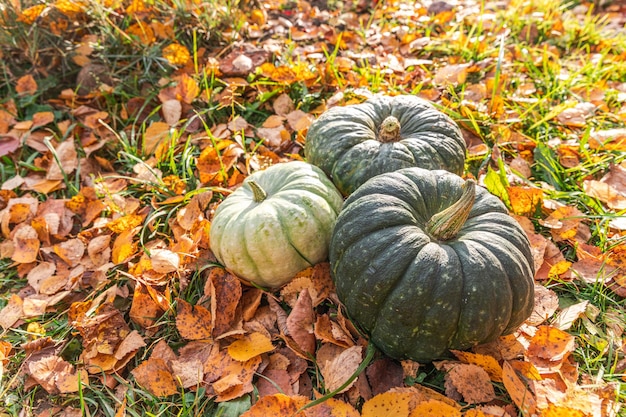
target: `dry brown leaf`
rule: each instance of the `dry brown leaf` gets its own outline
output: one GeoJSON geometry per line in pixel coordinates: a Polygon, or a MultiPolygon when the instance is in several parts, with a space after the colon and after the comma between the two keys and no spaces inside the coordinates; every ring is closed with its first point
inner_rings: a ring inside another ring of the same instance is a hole
{"type": "Polygon", "coordinates": [[[46,174],[46,180],[56,180],[63,181],[66,175],[70,175],[78,166],[78,155],[74,144],[72,140],[65,140],[56,147],[55,152],[56,157],[53,160],[46,174]]]}
{"type": "Polygon", "coordinates": [[[545,287],[546,286],[535,284],[535,305],[530,317],[526,321],[528,324],[536,326],[545,322],[555,313],[559,306],[559,300],[557,294],[553,291],[545,287]]]}
{"type": "Polygon", "coordinates": [[[80,262],[85,251],[85,246],[83,242],[79,239],[70,239],[60,243],[53,246],[53,251],[66,263],[71,267],[76,266],[80,262]]]}
{"type": "Polygon", "coordinates": [[[354,342],[349,335],[343,330],[339,324],[332,320],[328,314],[317,315],[317,320],[314,326],[314,333],[316,338],[323,342],[327,342],[335,344],[342,347],[349,347],[354,345],[354,342]]]}
{"type": "Polygon", "coordinates": [[[148,328],[153,325],[165,310],[160,303],[157,303],[145,285],[138,282],[136,282],[129,315],[132,321],[144,328],[148,328]]]}
{"type": "Polygon", "coordinates": [[[38,88],[37,84],[33,76],[28,74],[19,78],[15,87],[15,91],[21,96],[28,95],[33,95],[37,92],[38,88]]]}
{"type": "Polygon", "coordinates": [[[14,326],[23,315],[23,299],[16,294],[12,294],[9,298],[7,304],[0,311],[0,326],[5,330],[10,328],[14,326]]]}
{"type": "Polygon", "coordinates": [[[178,304],[176,319],[176,326],[179,332],[182,337],[189,340],[210,339],[212,331],[212,317],[210,311],[201,305],[193,305],[180,298],[176,300],[178,304]]]}
{"type": "Polygon", "coordinates": [[[597,198],[606,204],[610,208],[614,210],[622,210],[626,209],[626,167],[619,165],[612,165],[609,171],[600,181],[592,180],[585,180],[583,183],[584,190],[589,196],[597,198]]]}
{"type": "Polygon", "coordinates": [[[214,319],[213,326],[213,336],[217,338],[228,331],[231,327],[236,317],[238,308],[243,292],[241,281],[235,276],[222,268],[212,268],[209,272],[207,279],[207,285],[212,284],[211,294],[207,294],[207,289],[205,285],[205,296],[211,296],[211,310],[214,319]]]}
{"type": "Polygon", "coordinates": [[[313,325],[315,320],[315,314],[313,310],[312,300],[306,287],[301,292],[292,310],[287,318],[286,325],[289,334],[303,351],[308,353],[313,354],[315,350],[315,338],[313,325]]]}
{"type": "Polygon", "coordinates": [[[112,250],[110,246],[111,239],[111,235],[101,235],[97,236],[90,240],[87,246],[87,253],[91,261],[95,267],[103,266],[104,265],[111,260],[111,256],[112,250]]]}
{"type": "Polygon", "coordinates": [[[13,253],[11,257],[12,260],[19,263],[27,263],[34,262],[37,258],[39,252],[40,242],[36,231],[32,226],[25,224],[20,224],[13,230],[13,253]]]}
{"type": "Polygon", "coordinates": [[[382,358],[375,361],[368,366],[366,370],[366,374],[373,396],[387,391],[395,387],[399,387],[403,386],[404,378],[403,370],[402,366],[395,361],[388,358],[382,358]]]}
{"type": "Polygon", "coordinates": [[[560,311],[552,322],[551,325],[555,327],[560,330],[568,330],[573,325],[575,321],[582,317],[585,313],[589,305],[589,301],[586,300],[566,307],[560,311]]]}
{"type": "MultiPolygon", "coordinates": [[[[353,346],[344,350],[335,357],[325,363],[321,368],[321,372],[324,378],[325,387],[327,391],[334,391],[344,384],[357,369],[362,361],[362,346],[353,346]]],[[[341,391],[339,392],[346,392],[354,383],[354,381],[341,391]]]]}
{"type": "Polygon", "coordinates": [[[449,392],[460,395],[463,400],[467,403],[472,404],[489,402],[495,398],[495,391],[491,383],[489,374],[481,367],[473,364],[458,364],[451,368],[445,377],[445,385],[448,396],[454,398],[449,392]]]}
{"type": "Polygon", "coordinates": [[[155,358],[150,358],[140,364],[135,368],[131,372],[138,384],[144,387],[154,395],[159,397],[172,395],[178,393],[178,385],[168,365],[163,359],[155,358]]]}
{"type": "Polygon", "coordinates": [[[480,367],[486,371],[492,381],[501,382],[502,380],[502,368],[497,360],[492,356],[464,351],[452,350],[450,351],[462,362],[466,364],[472,364],[480,367]]]}
{"type": "Polygon", "coordinates": [[[52,355],[43,357],[35,361],[28,362],[28,374],[50,394],[69,393],[78,392],[79,388],[79,380],[84,384],[88,383],[88,377],[85,371],[78,371],[68,362],[57,356],[52,355]]]}
{"type": "Polygon", "coordinates": [[[41,262],[30,271],[27,276],[27,280],[30,286],[34,288],[36,292],[39,292],[40,288],[42,282],[48,279],[53,276],[56,271],[56,265],[51,262],[41,262]]]}
{"type": "Polygon", "coordinates": [[[226,366],[222,369],[222,377],[212,383],[212,387],[217,394],[215,401],[220,402],[227,401],[241,396],[252,391],[254,388],[252,382],[255,373],[259,367],[262,361],[260,355],[244,362],[230,360],[226,366]]]}
{"type": "Polygon", "coordinates": [[[150,252],[150,260],[153,270],[158,273],[163,273],[165,274],[173,272],[178,271],[180,266],[180,258],[178,254],[171,251],[167,249],[152,249],[150,252]]]}
{"type": "Polygon", "coordinates": [[[298,410],[308,402],[307,398],[303,396],[295,396],[291,397],[280,393],[269,396],[262,397],[247,411],[240,416],[243,417],[266,417],[270,416],[281,417],[299,417],[303,414],[296,414],[298,410]]]}

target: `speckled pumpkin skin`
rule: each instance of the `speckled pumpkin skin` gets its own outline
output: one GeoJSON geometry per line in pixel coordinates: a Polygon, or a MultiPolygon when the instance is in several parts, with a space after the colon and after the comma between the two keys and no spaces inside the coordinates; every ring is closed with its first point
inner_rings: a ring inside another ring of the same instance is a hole
{"type": "Polygon", "coordinates": [[[220,203],[211,222],[210,239],[211,250],[219,261],[239,277],[263,287],[277,288],[291,280],[297,272],[327,259],[329,242],[334,224],[343,203],[342,196],[327,177],[319,168],[301,161],[294,161],[275,165],[254,173],[245,180],[239,188],[220,203]],[[254,201],[253,191],[249,183],[253,179],[268,195],[262,202],[254,201]]]}
{"type": "Polygon", "coordinates": [[[368,179],[379,174],[409,167],[421,167],[427,169],[443,169],[460,175],[463,171],[466,152],[465,140],[455,122],[427,101],[410,95],[390,96],[377,96],[360,104],[331,108],[322,114],[309,128],[306,139],[305,155],[308,162],[321,168],[333,181],[342,194],[349,195],[368,179]],[[383,143],[378,135],[381,124],[389,116],[395,116],[401,124],[400,141],[383,143]]]}
{"type": "Polygon", "coordinates": [[[426,362],[447,356],[449,349],[465,349],[514,331],[532,312],[534,301],[534,265],[528,238],[500,200],[481,187],[477,187],[475,200],[468,219],[454,238],[441,242],[428,235],[426,225],[431,216],[452,205],[460,197],[463,178],[442,170],[428,171],[415,167],[380,175],[366,182],[347,199],[336,223],[330,247],[331,272],[337,288],[337,293],[351,318],[368,334],[375,345],[390,357],[426,362]]]}

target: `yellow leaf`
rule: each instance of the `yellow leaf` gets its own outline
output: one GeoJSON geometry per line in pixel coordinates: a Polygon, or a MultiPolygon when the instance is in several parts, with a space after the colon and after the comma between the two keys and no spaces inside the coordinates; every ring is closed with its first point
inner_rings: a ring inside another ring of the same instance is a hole
{"type": "Polygon", "coordinates": [[[171,64],[175,66],[183,66],[189,62],[191,57],[190,53],[186,47],[177,43],[173,43],[162,49],[162,56],[171,64]]]}
{"type": "Polygon", "coordinates": [[[135,254],[137,250],[137,244],[133,242],[134,235],[139,231],[139,227],[121,232],[115,240],[112,248],[112,252],[111,259],[114,264],[120,264],[124,262],[129,258],[135,254]]]}
{"type": "Polygon", "coordinates": [[[29,25],[35,22],[35,21],[47,7],[45,4],[40,4],[24,9],[20,15],[19,15],[17,20],[24,23],[29,24],[29,25]]]}
{"type": "Polygon", "coordinates": [[[417,405],[417,407],[410,413],[409,417],[420,417],[424,416],[433,417],[461,417],[462,415],[460,411],[456,408],[449,405],[443,402],[435,400],[428,400],[417,405]]]}
{"type": "Polygon", "coordinates": [[[142,224],[143,220],[142,216],[134,214],[130,214],[116,219],[111,221],[105,226],[114,233],[121,233],[132,229],[142,224]]]}
{"type": "Polygon", "coordinates": [[[407,393],[386,392],[377,395],[365,402],[362,409],[362,417],[408,417],[410,404],[413,394],[407,393]]]}
{"type": "Polygon", "coordinates": [[[244,338],[237,340],[228,346],[228,354],[234,359],[238,361],[246,361],[265,352],[273,351],[274,347],[271,342],[271,339],[259,332],[255,332],[245,336],[244,338]]]}

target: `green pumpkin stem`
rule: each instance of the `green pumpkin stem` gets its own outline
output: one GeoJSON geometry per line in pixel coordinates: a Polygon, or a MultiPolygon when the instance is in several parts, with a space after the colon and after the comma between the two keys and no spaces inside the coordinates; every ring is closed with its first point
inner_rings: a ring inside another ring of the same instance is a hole
{"type": "Polygon", "coordinates": [[[446,209],[432,216],[426,226],[427,232],[430,236],[438,240],[443,241],[449,240],[455,237],[467,220],[474,203],[476,192],[476,182],[472,179],[467,179],[462,187],[462,193],[459,199],[452,205],[446,209]]]}
{"type": "Polygon", "coordinates": [[[390,142],[396,142],[400,140],[400,132],[401,126],[399,120],[393,116],[389,116],[384,119],[380,126],[378,134],[378,140],[383,143],[390,142]]]}
{"type": "Polygon", "coordinates": [[[248,180],[247,182],[251,189],[252,189],[253,195],[253,201],[257,203],[259,203],[263,201],[267,198],[267,194],[263,188],[253,180],[248,180]]]}

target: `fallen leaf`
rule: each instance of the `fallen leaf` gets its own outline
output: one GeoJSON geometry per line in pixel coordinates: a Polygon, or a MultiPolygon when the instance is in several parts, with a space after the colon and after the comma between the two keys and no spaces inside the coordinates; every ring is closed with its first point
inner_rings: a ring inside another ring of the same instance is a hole
{"type": "Polygon", "coordinates": [[[228,347],[228,353],[235,360],[243,362],[267,352],[272,351],[274,347],[269,338],[263,334],[258,332],[254,332],[239,339],[231,343],[228,347]]]}
{"type": "Polygon", "coordinates": [[[19,295],[13,294],[8,298],[8,302],[0,311],[0,326],[5,330],[10,328],[14,326],[23,315],[23,300],[19,295]]]}
{"type": "Polygon", "coordinates": [[[71,174],[78,166],[78,156],[73,140],[66,140],[60,143],[56,148],[54,152],[54,158],[46,174],[46,180],[58,180],[62,181],[67,176],[71,174]]]}
{"type": "Polygon", "coordinates": [[[392,388],[403,386],[404,378],[402,366],[395,361],[388,358],[382,358],[375,361],[368,366],[366,370],[366,375],[372,390],[372,394],[375,395],[385,392],[392,388]]]}
{"type": "Polygon", "coordinates": [[[181,336],[188,340],[210,339],[212,331],[211,322],[211,314],[209,310],[200,305],[193,305],[179,298],[177,301],[178,307],[176,317],[176,326],[181,336]]]}
{"type": "Polygon", "coordinates": [[[502,368],[497,360],[492,356],[464,351],[452,350],[450,351],[462,362],[466,364],[472,364],[478,366],[486,371],[492,381],[498,382],[502,382],[502,368]]]}
{"type": "Polygon", "coordinates": [[[545,287],[546,286],[535,284],[535,304],[533,312],[526,322],[531,325],[538,325],[543,323],[546,321],[555,313],[559,306],[559,302],[558,295],[553,291],[545,287]]]}
{"type": "Polygon", "coordinates": [[[574,322],[584,315],[587,308],[590,302],[586,300],[566,307],[559,312],[555,318],[550,324],[560,330],[565,330],[570,329],[574,322]]]}
{"type": "Polygon", "coordinates": [[[37,84],[33,76],[28,74],[19,78],[16,85],[15,90],[20,96],[33,95],[37,92],[38,88],[37,84]]]}
{"type": "Polygon", "coordinates": [[[301,416],[296,412],[309,401],[305,396],[295,396],[291,397],[280,393],[260,398],[250,409],[241,415],[241,417],[266,417],[270,416],[281,417],[292,417],[301,416]]]}
{"type": "Polygon", "coordinates": [[[27,263],[34,262],[37,258],[40,246],[40,241],[36,231],[32,226],[25,224],[19,224],[14,230],[13,238],[14,250],[13,254],[11,257],[12,260],[19,263],[27,263]]]}
{"type": "Polygon", "coordinates": [[[353,408],[350,404],[335,398],[331,398],[322,403],[307,409],[303,412],[306,417],[359,417],[360,415],[358,411],[353,408]]]}
{"type": "Polygon", "coordinates": [[[585,180],[583,183],[584,190],[589,196],[597,198],[606,204],[610,208],[614,210],[622,210],[626,209],[626,168],[619,165],[612,165],[609,171],[600,181],[592,180],[585,180]]]}
{"type": "MultiPolygon", "coordinates": [[[[362,346],[353,346],[344,350],[335,357],[325,363],[321,368],[321,372],[324,378],[325,387],[327,391],[334,391],[343,385],[354,373],[362,361],[362,346]]],[[[353,382],[343,389],[340,393],[346,391],[353,385],[355,381],[351,381],[353,382]]]]}
{"type": "Polygon", "coordinates": [[[315,350],[315,339],[313,326],[315,319],[312,302],[308,289],[304,288],[301,292],[292,310],[287,318],[286,324],[289,334],[303,351],[312,354],[315,350]]]}
{"type": "Polygon", "coordinates": [[[452,396],[447,393],[451,390],[455,393],[458,393],[466,403],[472,404],[489,402],[495,398],[495,391],[491,383],[489,375],[484,369],[479,366],[471,364],[457,364],[450,369],[445,377],[445,382],[446,392],[450,398],[452,396]]]}
{"type": "Polygon", "coordinates": [[[83,242],[79,239],[70,239],[60,243],[53,246],[53,251],[66,263],[71,267],[76,266],[81,260],[85,251],[85,246],[83,242]]]}
{"type": "Polygon", "coordinates": [[[517,375],[514,368],[510,365],[508,361],[505,361],[503,365],[503,384],[515,404],[521,411],[530,415],[534,414],[536,410],[536,401],[533,395],[527,387],[517,375]]]}
{"type": "Polygon", "coordinates": [[[162,397],[172,395],[178,393],[178,386],[174,377],[166,362],[162,359],[156,358],[151,358],[137,365],[131,372],[138,384],[146,388],[149,392],[158,397],[162,397]]]}
{"type": "Polygon", "coordinates": [[[236,316],[238,307],[243,291],[241,281],[235,276],[222,268],[212,268],[209,272],[207,279],[207,284],[211,283],[213,290],[213,294],[206,294],[206,287],[205,290],[205,295],[211,296],[211,309],[214,319],[213,326],[213,336],[217,338],[229,330],[236,316]]]}
{"type": "Polygon", "coordinates": [[[387,392],[385,393],[379,394],[368,400],[363,405],[361,415],[363,417],[409,417],[410,405],[413,396],[409,393],[403,393],[387,392]]]}
{"type": "Polygon", "coordinates": [[[531,358],[535,357],[550,361],[561,361],[574,350],[575,344],[575,338],[571,335],[555,327],[545,325],[538,327],[536,334],[532,338],[529,346],[527,350],[527,355],[531,358]]]}
{"type": "Polygon", "coordinates": [[[419,417],[423,416],[434,417],[461,417],[462,415],[461,411],[447,404],[437,400],[428,400],[417,405],[415,409],[409,414],[409,417],[419,417]]]}

